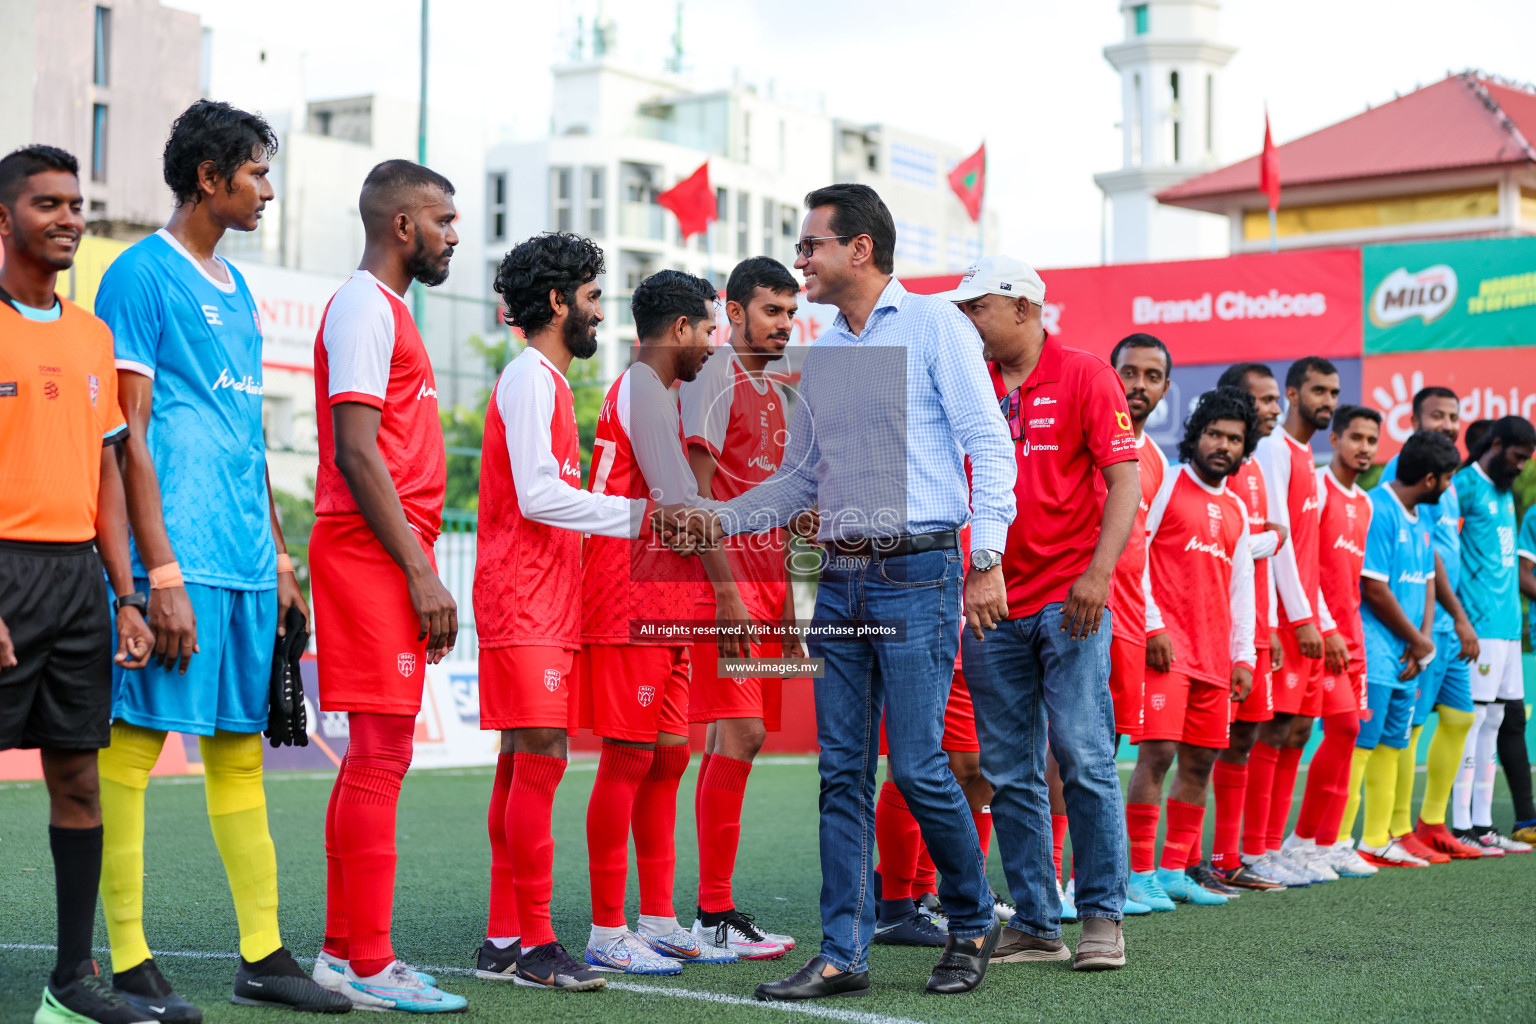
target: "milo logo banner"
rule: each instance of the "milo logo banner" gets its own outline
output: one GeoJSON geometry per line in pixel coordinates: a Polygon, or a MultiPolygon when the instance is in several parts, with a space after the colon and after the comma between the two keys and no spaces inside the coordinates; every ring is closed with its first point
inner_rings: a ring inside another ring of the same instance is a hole
{"type": "Polygon", "coordinates": [[[1367,355],[1433,349],[1488,349],[1536,345],[1536,238],[1513,238],[1364,247],[1362,254],[1364,317],[1364,351],[1367,355]]]}

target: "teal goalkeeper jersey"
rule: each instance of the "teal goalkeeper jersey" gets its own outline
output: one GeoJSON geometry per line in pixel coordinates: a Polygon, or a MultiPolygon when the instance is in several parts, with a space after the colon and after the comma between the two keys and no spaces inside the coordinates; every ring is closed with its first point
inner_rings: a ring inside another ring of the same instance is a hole
{"type": "Polygon", "coordinates": [[[1458,593],[1478,637],[1482,639],[1519,640],[1521,635],[1520,608],[1516,554],[1516,524],[1513,492],[1497,490],[1480,465],[1474,463],[1456,474],[1454,479],[1461,510],[1462,573],[1458,593]]]}

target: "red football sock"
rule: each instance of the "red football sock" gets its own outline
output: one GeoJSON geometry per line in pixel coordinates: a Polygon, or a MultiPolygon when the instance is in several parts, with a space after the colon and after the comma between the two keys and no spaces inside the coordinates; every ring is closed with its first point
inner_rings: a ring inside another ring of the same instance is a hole
{"type": "Polygon", "coordinates": [[[992,836],[992,817],[989,808],[979,811],[972,811],[973,819],[978,836],[983,863],[984,865],[989,855],[990,843],[992,836]]]}
{"type": "MultiPolygon", "coordinates": [[[[1358,714],[1352,712],[1327,716],[1323,720],[1323,737],[1312,757],[1295,828],[1296,836],[1315,840],[1333,806],[1342,814],[1343,802],[1339,798],[1346,790],[1355,741],[1359,731],[1358,714]]],[[[1332,828],[1336,839],[1336,825],[1332,828]]]]}
{"type": "Polygon", "coordinates": [[[1352,711],[1330,716],[1324,719],[1324,739],[1312,761],[1310,771],[1319,772],[1318,759],[1322,746],[1327,745],[1332,734],[1336,731],[1338,748],[1343,753],[1334,769],[1334,777],[1330,786],[1331,798],[1319,821],[1314,838],[1318,846],[1332,846],[1338,841],[1344,809],[1348,801],[1350,772],[1355,744],[1360,728],[1358,713],[1352,711]]]}
{"type": "Polygon", "coordinates": [[[913,879],[913,888],[914,898],[927,894],[937,894],[936,868],[928,851],[926,844],[919,831],[919,839],[917,864],[913,879]]]}
{"type": "Polygon", "coordinates": [[[1175,800],[1170,797],[1166,802],[1167,814],[1167,824],[1160,868],[1183,872],[1187,866],[1190,847],[1197,841],[1203,826],[1205,807],[1175,800]]]}
{"type": "Polygon", "coordinates": [[[334,836],[344,878],[350,966],[358,977],[379,974],[394,958],[390,934],[396,863],[396,813],[401,783],[411,761],[415,716],[352,713],[346,771],[339,777],[334,836]]]}
{"type": "Polygon", "coordinates": [[[918,862],[918,848],[921,841],[919,827],[895,784],[887,780],[881,787],[875,811],[876,836],[879,861],[877,868],[881,876],[883,900],[914,899],[913,882],[918,862]]]}
{"type": "Polygon", "coordinates": [[[513,754],[501,753],[498,757],[495,777],[487,817],[487,822],[491,848],[491,873],[487,938],[510,938],[520,936],[512,861],[512,852],[507,841],[508,831],[507,824],[508,798],[513,778],[514,758],[513,754]]]}
{"type": "Polygon", "coordinates": [[[1215,802],[1215,824],[1211,859],[1214,867],[1230,871],[1240,866],[1240,848],[1239,839],[1248,775],[1248,764],[1240,765],[1217,759],[1213,766],[1212,780],[1215,802]]]}
{"type": "Polygon", "coordinates": [[[344,877],[341,868],[340,852],[337,843],[336,811],[342,778],[346,770],[347,756],[343,755],[328,803],[324,829],[327,869],[325,924],[322,951],[344,961],[350,959],[346,910],[344,877]]]}
{"type": "Polygon", "coordinates": [[[1248,766],[1248,780],[1245,797],[1242,833],[1242,854],[1252,857],[1262,856],[1267,851],[1266,835],[1274,788],[1274,781],[1279,751],[1260,740],[1251,750],[1248,766]]]}
{"type": "Polygon", "coordinates": [[[673,897],[676,865],[675,834],[678,787],[690,761],[690,747],[686,743],[678,745],[657,745],[650,768],[636,792],[632,821],[640,895],[640,914],[649,916],[673,917],[676,913],[673,897]]]}
{"type": "Polygon", "coordinates": [[[587,813],[587,838],[593,924],[600,927],[621,927],[625,926],[624,903],[627,878],[629,835],[637,791],[650,769],[653,757],[651,750],[625,746],[604,740],[587,813]]]}
{"type": "Polygon", "coordinates": [[[695,825],[698,829],[702,814],[702,802],[709,765],[713,757],[711,753],[706,752],[701,755],[701,760],[695,784],[694,803],[695,825]]]}
{"type": "Polygon", "coordinates": [[[734,908],[731,884],[738,850],[744,792],[753,763],[723,756],[707,756],[708,772],[701,787],[698,827],[699,879],[698,906],[707,913],[722,913],[734,908]]]}
{"type": "Polygon", "coordinates": [[[517,752],[516,764],[506,809],[505,822],[506,835],[517,837],[517,842],[510,845],[517,920],[521,927],[522,945],[525,949],[555,941],[550,918],[554,843],[551,830],[552,807],[555,793],[568,764],[563,758],[517,752]]]}
{"type": "Polygon", "coordinates": [[[1062,876],[1064,844],[1067,837],[1069,825],[1067,816],[1063,814],[1051,814],[1052,838],[1052,854],[1056,880],[1060,881],[1062,876]]]}
{"type": "Polygon", "coordinates": [[[1267,850],[1279,850],[1291,809],[1298,766],[1302,752],[1300,748],[1285,747],[1278,751],[1271,807],[1265,832],[1265,842],[1267,850]]]}
{"type": "Polygon", "coordinates": [[[1197,832],[1194,837],[1189,850],[1186,860],[1186,868],[1192,868],[1200,864],[1203,856],[1202,849],[1202,841],[1203,837],[1201,833],[1197,832]]]}
{"type": "Polygon", "coordinates": [[[1152,871],[1155,865],[1156,834],[1161,810],[1156,804],[1136,803],[1127,803],[1126,809],[1131,865],[1132,872],[1144,873],[1152,871]]]}

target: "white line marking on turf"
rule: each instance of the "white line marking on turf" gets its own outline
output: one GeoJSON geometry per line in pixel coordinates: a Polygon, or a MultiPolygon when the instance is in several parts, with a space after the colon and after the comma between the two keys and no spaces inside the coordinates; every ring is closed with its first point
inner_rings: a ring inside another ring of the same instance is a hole
{"type": "MultiPolygon", "coordinates": [[[[793,1013],[851,1024],[925,1024],[915,1019],[841,1009],[806,1003],[768,1002],[716,992],[693,990],[672,986],[642,984],[609,980],[606,986],[619,991],[727,1005],[749,1007],[771,1011],[793,1013]]],[[[181,951],[153,951],[153,957],[176,957],[215,960],[233,960],[239,955],[231,952],[181,951]]],[[[474,971],[464,968],[438,965],[412,964],[411,966],[435,975],[474,976],[474,971]]],[[[48,944],[14,943],[0,943],[0,951],[54,951],[56,946],[48,944]]],[[[298,962],[308,964],[314,962],[312,957],[294,957],[298,962]]],[[[105,954],[109,952],[109,947],[96,947],[95,952],[105,954]]]]}
{"type": "MultiPolygon", "coordinates": [[[[696,989],[681,989],[675,986],[650,986],[629,981],[608,981],[608,987],[619,991],[664,996],[670,999],[693,999],[699,1003],[715,1003],[721,1006],[749,1006],[781,1013],[799,1013],[845,1024],[924,1024],[906,1016],[889,1016],[884,1013],[861,1013],[857,1010],[841,1010],[809,1003],[770,1003],[721,992],[700,992],[696,989]]],[[[157,949],[151,956],[185,956],[191,960],[235,960],[240,953],[213,953],[180,949],[157,949]]],[[[411,964],[416,969],[435,975],[475,976],[475,972],[464,967],[447,967],[430,964],[411,964]]],[[[59,947],[36,943],[0,943],[0,950],[31,950],[35,952],[52,952],[59,947]]],[[[315,964],[314,956],[294,956],[300,964],[315,964]]],[[[96,946],[94,952],[109,953],[112,947],[96,946]]]]}

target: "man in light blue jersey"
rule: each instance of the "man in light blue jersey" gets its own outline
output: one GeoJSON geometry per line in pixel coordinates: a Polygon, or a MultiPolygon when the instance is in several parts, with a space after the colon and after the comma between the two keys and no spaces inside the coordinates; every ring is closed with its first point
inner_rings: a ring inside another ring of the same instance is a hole
{"type": "MultiPolygon", "coordinates": [[[[1515,822],[1511,832],[1511,839],[1536,845],[1536,803],[1532,800],[1529,756],[1525,743],[1526,718],[1524,700],[1506,701],[1506,712],[1499,736],[1499,759],[1504,766],[1515,808],[1515,822]]],[[[1536,517],[1528,508],[1522,520],[1517,547],[1520,592],[1529,600],[1531,620],[1530,636],[1536,639],[1536,517]]]]}
{"type": "Polygon", "coordinates": [[[1366,665],[1366,707],[1356,741],[1355,776],[1363,775],[1365,789],[1360,857],[1380,867],[1425,867],[1429,862],[1411,852],[1389,830],[1395,801],[1400,753],[1408,745],[1416,696],[1413,679],[1438,656],[1432,643],[1436,557],[1429,514],[1447,487],[1459,460],[1453,443],[1440,433],[1425,430],[1411,436],[1405,444],[1393,476],[1370,491],[1371,518],[1361,576],[1361,613],[1366,665]]]}
{"type": "MultiPolygon", "coordinates": [[[[1467,734],[1474,719],[1468,666],[1479,654],[1477,635],[1455,592],[1461,576],[1460,511],[1455,485],[1449,485],[1435,506],[1425,511],[1430,518],[1436,557],[1435,591],[1437,603],[1432,638],[1438,656],[1415,678],[1418,693],[1410,741],[1400,757],[1396,800],[1390,830],[1411,853],[1432,863],[1483,856],[1482,846],[1461,842],[1444,826],[1445,814],[1467,734]],[[1424,798],[1416,826],[1412,814],[1412,793],[1420,735],[1432,711],[1438,718],[1427,756],[1424,798]]],[[[1415,433],[1426,430],[1442,434],[1454,443],[1460,434],[1459,399],[1451,389],[1431,385],[1414,394],[1411,424],[1415,433]]],[[[1381,473],[1380,481],[1395,480],[1399,456],[1395,454],[1381,473]]]]}
{"type": "Polygon", "coordinates": [[[115,669],[111,744],[100,756],[105,858],[101,885],[113,960],[115,988],[153,1019],[194,1024],[201,1010],[177,995],[155,965],[143,929],[144,792],[168,730],[199,735],[211,828],[228,875],[241,938],[233,1002],[342,1013],[350,1002],[314,983],[282,945],[278,930],[275,852],[267,827],[260,732],[267,726],[269,681],[275,641],[290,607],[309,617],[288,561],[267,478],[262,417],[262,339],[259,312],[241,274],[214,252],[226,229],[253,230],[273,192],[265,177],[277,140],[265,120],[221,103],[200,100],[176,119],[164,152],[164,176],[176,202],[168,226],[128,249],[108,268],[95,307],[114,332],[120,401],[131,432],[123,458],[136,588],[147,594],[156,643],[151,665],[136,671],[115,669]]]}
{"type": "Polygon", "coordinates": [[[1475,712],[1453,793],[1453,823],[1458,838],[1504,852],[1530,852],[1531,846],[1506,837],[1493,828],[1491,815],[1495,750],[1507,700],[1524,699],[1520,638],[1521,632],[1513,484],[1536,448],[1536,428],[1522,417],[1508,416],[1497,420],[1483,439],[1469,453],[1469,460],[1455,478],[1461,516],[1462,574],[1458,593],[1478,634],[1480,652],[1471,679],[1475,712]]]}

